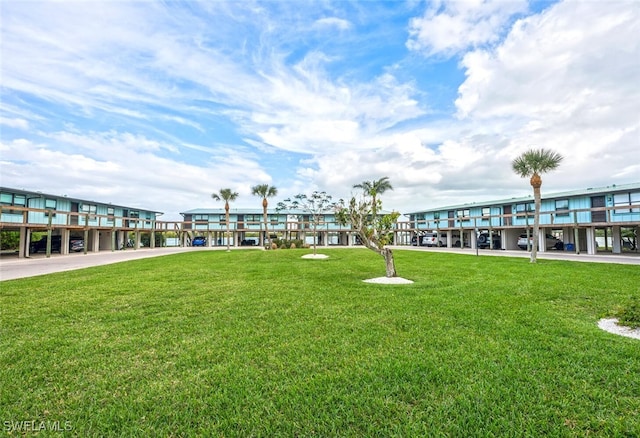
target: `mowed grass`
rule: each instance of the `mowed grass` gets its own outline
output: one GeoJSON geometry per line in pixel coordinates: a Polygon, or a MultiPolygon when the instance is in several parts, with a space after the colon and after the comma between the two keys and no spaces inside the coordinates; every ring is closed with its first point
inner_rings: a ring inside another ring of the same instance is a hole
{"type": "Polygon", "coordinates": [[[494,436],[640,436],[640,341],[599,331],[597,320],[639,293],[640,268],[633,266],[540,260],[535,266],[523,259],[405,251],[395,251],[399,275],[416,281],[411,285],[364,284],[361,280],[384,275],[384,259],[364,249],[322,249],[329,260],[301,260],[302,250],[252,251],[199,251],[0,283],[0,419],[5,431],[23,421],[72,427],[71,434],[82,436],[494,436]]]}

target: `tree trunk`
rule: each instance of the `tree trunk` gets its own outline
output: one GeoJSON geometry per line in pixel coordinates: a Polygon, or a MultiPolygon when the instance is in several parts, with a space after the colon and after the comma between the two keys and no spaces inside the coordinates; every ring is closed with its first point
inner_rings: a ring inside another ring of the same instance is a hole
{"type": "Polygon", "coordinates": [[[390,278],[391,277],[396,277],[397,273],[395,268],[395,264],[392,250],[388,248],[381,249],[381,255],[385,258],[386,272],[386,277],[390,278]]]}
{"type": "Polygon", "coordinates": [[[537,253],[539,242],[539,220],[541,205],[541,199],[540,186],[534,188],[534,220],[532,242],[531,254],[530,263],[537,263],[537,253]]]}
{"type": "Polygon", "coordinates": [[[268,202],[266,198],[263,198],[263,217],[265,230],[264,228],[264,234],[262,240],[262,246],[267,248],[265,249],[270,249],[271,245],[271,241],[267,246],[267,241],[269,237],[268,230],[268,224],[267,226],[268,219],[267,212],[268,202]]]}

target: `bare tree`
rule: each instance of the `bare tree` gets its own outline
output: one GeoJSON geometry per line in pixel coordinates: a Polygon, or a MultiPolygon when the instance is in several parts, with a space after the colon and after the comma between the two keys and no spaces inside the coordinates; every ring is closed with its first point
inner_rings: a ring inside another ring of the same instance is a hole
{"type": "Polygon", "coordinates": [[[309,214],[312,223],[314,240],[313,241],[313,254],[316,255],[317,234],[318,225],[324,221],[324,214],[335,211],[336,207],[336,203],[332,201],[332,196],[323,191],[321,192],[315,191],[309,196],[302,194],[295,195],[293,200],[288,198],[278,204],[277,210],[298,210],[309,214]]]}

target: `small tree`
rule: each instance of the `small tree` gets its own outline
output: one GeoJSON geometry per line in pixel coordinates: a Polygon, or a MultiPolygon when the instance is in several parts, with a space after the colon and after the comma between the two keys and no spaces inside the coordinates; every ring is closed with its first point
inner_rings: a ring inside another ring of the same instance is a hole
{"type": "Polygon", "coordinates": [[[300,210],[309,214],[312,223],[314,239],[313,240],[313,254],[316,255],[317,231],[318,226],[324,219],[324,214],[335,211],[336,205],[332,200],[332,196],[323,191],[321,192],[315,191],[309,196],[302,194],[296,195],[293,200],[288,198],[282,202],[278,203],[277,210],[300,210]]]}
{"type": "MultiPolygon", "coordinates": [[[[251,190],[253,195],[262,197],[263,216],[264,224],[264,235],[267,240],[269,238],[268,229],[268,219],[267,212],[268,202],[267,198],[272,197],[277,195],[277,188],[266,184],[259,185],[253,186],[251,190]]],[[[263,246],[265,244],[265,240],[263,238],[262,242],[263,246]]],[[[267,249],[271,246],[269,245],[267,249]]]]}
{"type": "Polygon", "coordinates": [[[343,225],[349,224],[357,234],[364,245],[382,256],[385,261],[386,273],[386,277],[396,277],[397,275],[393,253],[391,249],[386,246],[393,242],[393,230],[400,213],[394,212],[387,214],[378,214],[379,199],[375,202],[371,199],[363,198],[358,200],[353,196],[347,206],[342,205],[338,210],[336,214],[339,223],[343,225]]]}
{"type": "Polygon", "coordinates": [[[227,251],[230,251],[229,238],[230,229],[229,228],[229,211],[230,207],[229,205],[229,201],[234,201],[239,196],[237,192],[233,192],[231,189],[227,188],[225,189],[221,189],[219,193],[214,193],[210,196],[214,199],[218,201],[223,200],[225,201],[225,213],[226,231],[227,251]]]}

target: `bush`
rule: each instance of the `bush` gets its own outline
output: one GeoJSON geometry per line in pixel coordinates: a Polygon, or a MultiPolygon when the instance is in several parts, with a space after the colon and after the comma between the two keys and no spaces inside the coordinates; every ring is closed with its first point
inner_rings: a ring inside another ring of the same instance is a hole
{"type": "Polygon", "coordinates": [[[280,248],[283,249],[291,249],[302,248],[303,246],[303,241],[299,239],[289,240],[282,239],[278,239],[273,243],[276,245],[280,248]]]}
{"type": "Polygon", "coordinates": [[[617,312],[615,316],[617,317],[620,324],[634,328],[640,328],[640,297],[635,297],[631,299],[628,305],[627,305],[617,312]]]}

